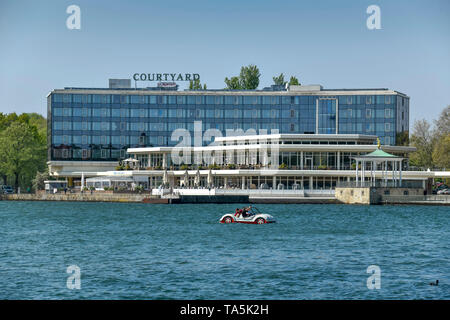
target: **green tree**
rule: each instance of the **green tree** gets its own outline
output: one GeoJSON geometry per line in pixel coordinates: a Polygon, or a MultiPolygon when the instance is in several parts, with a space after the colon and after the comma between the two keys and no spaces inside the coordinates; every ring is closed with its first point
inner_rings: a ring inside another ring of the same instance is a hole
{"type": "Polygon", "coordinates": [[[409,133],[408,131],[404,131],[402,132],[398,132],[396,135],[396,145],[401,146],[409,146],[409,133]]]}
{"type": "Polygon", "coordinates": [[[235,76],[233,77],[230,78],[232,79],[225,78],[225,82],[227,86],[227,89],[232,90],[241,90],[243,89],[240,81],[239,77],[235,76]]]}
{"type": "Polygon", "coordinates": [[[450,133],[445,134],[447,135],[443,135],[439,137],[436,142],[433,150],[432,157],[434,164],[438,167],[444,169],[450,169],[450,133]]]}
{"type": "Polygon", "coordinates": [[[300,83],[298,79],[294,76],[291,76],[289,81],[289,85],[300,85],[300,83]]]}
{"type": "Polygon", "coordinates": [[[256,89],[259,85],[259,79],[261,75],[257,66],[255,65],[250,65],[246,67],[244,66],[241,68],[240,77],[242,87],[246,90],[252,90],[256,89]]]}
{"type": "Polygon", "coordinates": [[[282,85],[282,86],[286,85],[286,82],[284,78],[284,74],[282,73],[277,77],[273,77],[273,80],[275,85],[282,85]]]}
{"type": "Polygon", "coordinates": [[[253,65],[248,65],[250,66],[245,66],[241,67],[240,75],[231,77],[231,79],[225,78],[225,82],[227,86],[227,89],[232,90],[253,90],[257,88],[259,84],[259,79],[261,75],[257,66],[253,65]]]}
{"type": "Polygon", "coordinates": [[[434,132],[434,136],[435,142],[433,151],[432,156],[433,161],[435,165],[441,168],[450,168],[450,111],[450,104],[442,111],[438,119],[434,121],[435,127],[434,132]]]}
{"type": "Polygon", "coordinates": [[[426,119],[415,121],[412,134],[410,139],[411,145],[418,149],[410,155],[410,161],[411,165],[424,168],[432,168],[433,164],[432,158],[432,154],[434,145],[434,141],[430,123],[426,119]]]}
{"type": "Polygon", "coordinates": [[[36,127],[28,124],[25,116],[23,118],[12,123],[5,129],[0,132],[0,171],[4,174],[11,175],[14,179],[14,186],[16,190],[20,185],[21,181],[24,186],[30,186],[31,181],[37,171],[45,169],[46,147],[40,136],[36,127]]]}
{"type": "Polygon", "coordinates": [[[50,180],[50,174],[49,176],[48,168],[46,168],[45,171],[41,172],[37,172],[35,177],[32,181],[32,184],[34,191],[43,190],[45,187],[44,181],[49,180],[50,180]]]}
{"type": "MultiPolygon", "coordinates": [[[[193,80],[193,81],[191,80],[189,84],[189,90],[202,90],[202,86],[200,82],[200,80],[196,79],[198,80],[193,80]]],[[[205,85],[204,83],[203,88],[206,89],[206,84],[205,85]]]]}

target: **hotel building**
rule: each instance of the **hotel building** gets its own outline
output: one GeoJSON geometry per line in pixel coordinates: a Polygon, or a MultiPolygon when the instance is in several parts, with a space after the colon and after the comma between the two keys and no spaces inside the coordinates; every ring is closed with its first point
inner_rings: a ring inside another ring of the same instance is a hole
{"type": "MultiPolygon", "coordinates": [[[[259,90],[240,91],[222,90],[192,90],[178,91],[177,87],[131,88],[130,81],[110,81],[110,88],[73,88],[55,89],[47,95],[48,111],[48,163],[51,175],[68,178],[72,185],[79,184],[82,171],[88,177],[103,172],[114,171],[120,161],[133,156],[139,160],[139,175],[146,174],[151,177],[147,186],[155,186],[162,178],[161,169],[173,170],[168,175],[176,176],[187,167],[191,170],[210,167],[230,173],[236,170],[256,170],[245,175],[245,187],[266,185],[273,188],[279,184],[275,180],[254,180],[253,173],[259,176],[259,171],[269,172],[260,153],[254,152],[265,145],[257,135],[268,132],[267,141],[277,140],[279,147],[278,170],[286,170],[302,179],[279,177],[287,189],[295,185],[309,189],[333,187],[339,179],[346,179],[354,174],[351,157],[367,154],[376,149],[376,141],[378,136],[385,151],[405,158],[403,168],[408,169],[407,155],[415,148],[396,146],[397,134],[409,130],[409,97],[397,91],[386,89],[324,89],[321,85],[298,86],[273,86],[259,90]],[[191,161],[185,165],[173,163],[170,154],[179,143],[180,139],[172,139],[176,129],[181,129],[190,134],[193,152],[212,151],[216,160],[212,163],[202,155],[202,163],[191,161]],[[213,128],[223,135],[200,140],[200,146],[195,140],[195,126],[199,126],[201,133],[213,128]],[[236,153],[236,157],[220,158],[220,152],[231,154],[231,150],[236,153]],[[243,133],[238,136],[230,137],[229,130],[243,133]],[[216,145],[208,147],[213,140],[216,145]]],[[[241,173],[235,173],[239,176],[239,183],[225,177],[215,185],[243,185],[241,173]]],[[[217,178],[222,176],[215,172],[217,178]]]]}

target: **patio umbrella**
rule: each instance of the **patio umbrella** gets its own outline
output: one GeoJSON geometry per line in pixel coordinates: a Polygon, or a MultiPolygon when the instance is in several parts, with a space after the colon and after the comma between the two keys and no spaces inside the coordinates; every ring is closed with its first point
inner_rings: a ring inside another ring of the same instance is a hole
{"type": "Polygon", "coordinates": [[[211,168],[208,173],[207,180],[208,186],[211,187],[212,187],[213,182],[213,178],[212,171],[211,168]]]}
{"type": "Polygon", "coordinates": [[[187,169],[184,174],[184,186],[187,187],[189,186],[189,177],[187,169]]]}
{"type": "Polygon", "coordinates": [[[166,185],[168,184],[168,176],[167,169],[165,169],[163,175],[163,184],[166,185]]]}
{"type": "Polygon", "coordinates": [[[195,182],[194,182],[197,187],[200,186],[200,172],[198,168],[196,174],[195,178],[195,182]]]}

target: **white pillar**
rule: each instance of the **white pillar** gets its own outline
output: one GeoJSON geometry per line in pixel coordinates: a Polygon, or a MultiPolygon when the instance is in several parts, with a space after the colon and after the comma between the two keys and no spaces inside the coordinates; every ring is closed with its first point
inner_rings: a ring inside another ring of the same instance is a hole
{"type": "Polygon", "coordinates": [[[358,186],[358,179],[359,181],[358,177],[359,171],[358,165],[359,167],[359,162],[360,161],[356,160],[356,186],[358,186]]]}
{"type": "Polygon", "coordinates": [[[300,158],[301,156],[300,167],[302,171],[304,168],[304,162],[303,158],[304,154],[302,150],[301,152],[301,155],[300,158]]]}
{"type": "Polygon", "coordinates": [[[245,176],[242,176],[242,189],[245,189],[245,176]]]}
{"type": "Polygon", "coordinates": [[[337,154],[337,170],[338,170],[342,169],[340,167],[340,151],[338,151],[337,154]]]}

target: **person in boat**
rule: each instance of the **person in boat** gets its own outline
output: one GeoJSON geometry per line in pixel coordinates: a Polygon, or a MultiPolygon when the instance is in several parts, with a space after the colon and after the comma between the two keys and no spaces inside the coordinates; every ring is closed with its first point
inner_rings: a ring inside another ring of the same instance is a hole
{"type": "Polygon", "coordinates": [[[243,211],[242,215],[244,218],[249,217],[253,215],[252,208],[251,204],[249,207],[243,209],[243,211]]]}
{"type": "Polygon", "coordinates": [[[238,216],[242,215],[242,210],[238,208],[236,208],[235,215],[235,217],[240,217],[238,216]]]}

